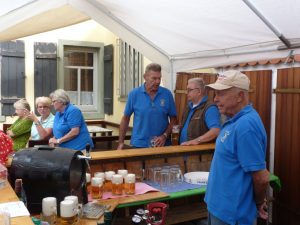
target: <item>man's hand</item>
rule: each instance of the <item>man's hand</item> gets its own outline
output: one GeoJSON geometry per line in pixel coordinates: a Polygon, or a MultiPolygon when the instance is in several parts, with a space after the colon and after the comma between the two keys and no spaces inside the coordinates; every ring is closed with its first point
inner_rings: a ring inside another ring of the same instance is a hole
{"type": "Polygon", "coordinates": [[[119,143],[117,149],[118,150],[122,150],[124,147],[124,143],[119,143]]]}
{"type": "Polygon", "coordinates": [[[193,145],[197,145],[200,143],[195,139],[193,140],[192,140],[181,143],[181,145],[188,146],[193,145]]]}
{"type": "Polygon", "coordinates": [[[155,140],[155,147],[163,147],[165,145],[166,139],[167,139],[165,135],[160,135],[162,136],[158,136],[155,140]]]}
{"type": "Polygon", "coordinates": [[[265,200],[262,204],[258,204],[257,206],[258,216],[259,217],[265,220],[268,218],[267,204],[265,200]]]}

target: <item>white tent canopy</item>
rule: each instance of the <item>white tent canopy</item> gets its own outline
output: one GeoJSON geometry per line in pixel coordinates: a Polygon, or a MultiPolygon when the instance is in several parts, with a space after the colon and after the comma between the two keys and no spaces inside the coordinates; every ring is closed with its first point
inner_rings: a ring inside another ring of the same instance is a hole
{"type": "MultiPolygon", "coordinates": [[[[23,5],[19,3],[19,8],[0,16],[0,40],[10,40],[78,23],[89,19],[93,19],[108,29],[137,49],[144,55],[152,61],[161,63],[165,71],[173,76],[166,76],[167,86],[173,90],[176,72],[202,68],[215,67],[225,65],[264,59],[287,57],[293,49],[294,54],[299,53],[300,33],[300,0],[189,0],[185,1],[179,0],[58,0],[43,0],[27,1],[23,0],[23,5]]],[[[1,4],[8,4],[6,0],[0,0],[1,4]]]]}

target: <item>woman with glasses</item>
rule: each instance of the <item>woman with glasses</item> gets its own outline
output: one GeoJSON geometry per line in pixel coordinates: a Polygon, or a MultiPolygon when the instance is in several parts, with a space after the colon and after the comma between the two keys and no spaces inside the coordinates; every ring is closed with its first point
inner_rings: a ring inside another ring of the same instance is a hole
{"type": "Polygon", "coordinates": [[[34,122],[33,123],[31,129],[31,139],[34,140],[48,140],[52,135],[52,131],[54,119],[54,115],[51,112],[51,106],[52,102],[50,98],[48,97],[43,97],[45,96],[36,98],[35,104],[38,112],[40,115],[40,117],[37,117],[34,112],[28,112],[27,118],[34,122]]]}
{"type": "Polygon", "coordinates": [[[28,102],[24,99],[20,99],[14,103],[15,113],[18,117],[18,119],[8,128],[6,133],[10,136],[13,141],[13,147],[14,151],[17,151],[23,148],[25,148],[30,136],[32,122],[31,120],[27,118],[28,112],[30,112],[30,106],[28,102]]]}
{"type": "Polygon", "coordinates": [[[67,92],[63,89],[59,89],[50,94],[53,106],[56,112],[55,116],[54,121],[53,131],[54,137],[49,139],[49,145],[54,147],[55,146],[77,150],[85,150],[88,143],[93,149],[93,143],[89,133],[82,113],[80,109],[74,105],[70,103],[70,98],[67,92]]]}

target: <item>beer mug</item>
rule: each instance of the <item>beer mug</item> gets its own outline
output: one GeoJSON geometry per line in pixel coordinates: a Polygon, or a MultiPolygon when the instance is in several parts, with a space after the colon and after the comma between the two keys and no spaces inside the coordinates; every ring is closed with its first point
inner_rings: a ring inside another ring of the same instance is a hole
{"type": "Polygon", "coordinates": [[[103,179],[104,182],[105,178],[105,173],[103,172],[95,172],[94,175],[94,177],[99,177],[103,179]]]}
{"type": "Polygon", "coordinates": [[[124,178],[124,190],[125,194],[135,194],[135,174],[127,174],[124,178]]]}
{"type": "Polygon", "coordinates": [[[123,179],[128,173],[128,170],[124,169],[120,169],[117,171],[117,175],[118,174],[122,175],[123,179]]]}
{"type": "Polygon", "coordinates": [[[91,181],[91,195],[93,199],[98,199],[102,198],[103,192],[103,179],[99,177],[93,177],[91,181]]]}
{"type": "Polygon", "coordinates": [[[160,172],[160,188],[163,190],[167,189],[170,185],[170,170],[168,169],[162,169],[160,172]]]}
{"type": "Polygon", "coordinates": [[[115,173],[114,171],[109,171],[105,172],[105,179],[104,190],[108,192],[111,191],[112,191],[112,178],[115,173]]]}
{"type": "Polygon", "coordinates": [[[91,192],[91,174],[90,173],[86,173],[86,183],[87,193],[90,194],[91,192]]]}
{"type": "Polygon", "coordinates": [[[179,143],[179,139],[180,125],[174,125],[172,129],[172,135],[171,133],[172,141],[172,145],[178,145],[179,143]]]}
{"type": "Polygon", "coordinates": [[[74,208],[74,202],[71,200],[64,200],[60,202],[60,217],[61,215],[60,224],[63,225],[73,225],[76,223],[77,219],[77,210],[78,209],[74,208]]]}
{"type": "Polygon", "coordinates": [[[116,174],[112,176],[112,194],[115,195],[122,195],[123,189],[123,176],[119,174],[116,174]]]}
{"type": "Polygon", "coordinates": [[[82,204],[79,204],[78,199],[78,197],[74,195],[69,195],[71,196],[67,196],[63,199],[66,200],[70,200],[74,202],[74,208],[77,209],[77,214],[80,219],[82,215],[82,204]]]}
{"type": "Polygon", "coordinates": [[[42,220],[47,222],[51,225],[52,225],[56,224],[57,218],[57,202],[55,197],[47,197],[42,199],[42,211],[41,218],[42,220]]]}
{"type": "Polygon", "coordinates": [[[157,136],[153,136],[155,137],[150,137],[149,142],[149,147],[152,148],[156,147],[156,142],[157,136]]]}

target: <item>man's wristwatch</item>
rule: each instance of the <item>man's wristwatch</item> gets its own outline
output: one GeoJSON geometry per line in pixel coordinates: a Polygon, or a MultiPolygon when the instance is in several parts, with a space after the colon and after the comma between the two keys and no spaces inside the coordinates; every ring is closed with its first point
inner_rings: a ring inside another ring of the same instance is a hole
{"type": "Polygon", "coordinates": [[[163,133],[163,136],[167,139],[168,138],[168,134],[166,133],[167,132],[163,133]]]}
{"type": "Polygon", "coordinates": [[[41,125],[41,123],[42,122],[38,121],[34,123],[36,126],[41,125]]]}
{"type": "Polygon", "coordinates": [[[57,143],[60,144],[61,139],[57,139],[57,143]]]}

